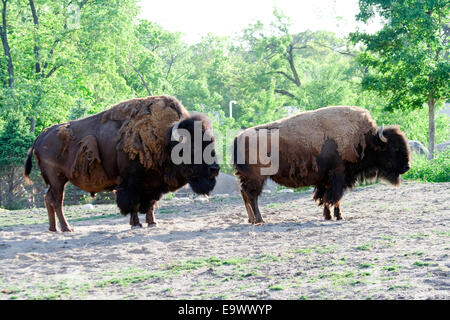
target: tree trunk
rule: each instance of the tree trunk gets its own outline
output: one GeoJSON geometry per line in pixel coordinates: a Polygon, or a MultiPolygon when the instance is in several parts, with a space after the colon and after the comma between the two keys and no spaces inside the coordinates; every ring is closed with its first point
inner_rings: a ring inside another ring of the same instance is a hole
{"type": "Polygon", "coordinates": [[[7,67],[9,76],[8,85],[9,83],[9,88],[13,88],[14,86],[14,71],[10,49],[7,37],[7,27],[6,14],[7,0],[2,0],[3,5],[2,12],[2,24],[0,27],[0,35],[2,42],[4,50],[4,53],[7,59],[7,67]]]}
{"type": "Polygon", "coordinates": [[[30,132],[33,133],[35,132],[36,120],[36,116],[35,118],[34,116],[30,118],[30,132]]]}
{"type": "MultiPolygon", "coordinates": [[[[40,55],[39,50],[40,52],[40,49],[38,45],[38,39],[35,39],[34,51],[36,60],[35,67],[35,71],[37,75],[41,73],[40,55]]],[[[33,20],[36,30],[39,30],[39,22],[37,14],[33,0],[29,0],[29,3],[32,14],[33,20]]]]}
{"type": "Polygon", "coordinates": [[[431,98],[428,102],[429,112],[429,121],[428,140],[429,160],[433,159],[434,155],[435,137],[435,100],[431,98]]]}

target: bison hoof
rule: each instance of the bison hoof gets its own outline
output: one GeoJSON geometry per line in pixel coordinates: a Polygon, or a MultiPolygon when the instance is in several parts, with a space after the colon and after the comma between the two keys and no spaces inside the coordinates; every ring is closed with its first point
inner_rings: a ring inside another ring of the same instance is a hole
{"type": "Polygon", "coordinates": [[[332,219],[331,215],[324,215],[324,219],[327,220],[331,220],[332,219]]]}
{"type": "Polygon", "coordinates": [[[337,220],[343,220],[345,219],[341,216],[337,216],[336,219],[337,220]]]}
{"type": "Polygon", "coordinates": [[[62,228],[62,232],[74,232],[74,229],[71,227],[64,227],[66,228],[62,228]]]}
{"type": "Polygon", "coordinates": [[[153,227],[157,227],[158,224],[155,222],[151,222],[147,224],[147,226],[148,228],[153,227]]]}
{"type": "Polygon", "coordinates": [[[131,229],[139,228],[142,228],[142,224],[140,223],[138,224],[133,225],[132,224],[131,229]]]}

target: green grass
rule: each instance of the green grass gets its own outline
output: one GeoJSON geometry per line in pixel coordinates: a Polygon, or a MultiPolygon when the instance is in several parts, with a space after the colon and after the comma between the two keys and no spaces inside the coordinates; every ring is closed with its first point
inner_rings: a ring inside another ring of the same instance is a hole
{"type": "Polygon", "coordinates": [[[284,290],[284,287],[281,285],[271,285],[267,288],[269,288],[269,290],[274,291],[279,291],[284,290]]]}
{"type": "Polygon", "coordinates": [[[413,266],[420,267],[424,267],[429,266],[429,263],[421,261],[415,261],[413,264],[413,266]]]}
{"type": "Polygon", "coordinates": [[[360,245],[355,248],[358,250],[364,250],[362,251],[370,250],[371,248],[370,244],[366,243],[367,244],[360,245]]]}
{"type": "Polygon", "coordinates": [[[407,173],[402,176],[404,179],[415,180],[426,182],[450,182],[450,151],[448,149],[443,152],[439,154],[436,158],[431,160],[427,160],[425,156],[414,155],[412,160],[411,169],[407,173]]]}
{"type": "Polygon", "coordinates": [[[372,263],[362,263],[359,265],[359,269],[365,269],[370,268],[374,266],[376,266],[372,263]]]}

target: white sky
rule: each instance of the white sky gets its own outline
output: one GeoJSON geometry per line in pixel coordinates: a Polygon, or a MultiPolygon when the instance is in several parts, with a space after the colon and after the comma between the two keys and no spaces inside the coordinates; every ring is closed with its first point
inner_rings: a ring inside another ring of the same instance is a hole
{"type": "MultiPolygon", "coordinates": [[[[283,13],[291,18],[292,32],[298,32],[308,30],[325,30],[332,31],[340,35],[345,35],[356,28],[355,16],[358,11],[358,0],[157,0],[141,0],[140,4],[141,8],[140,18],[144,18],[157,23],[169,31],[179,31],[183,33],[185,42],[192,43],[200,41],[202,37],[209,32],[221,36],[232,36],[238,33],[250,24],[260,20],[266,24],[273,20],[273,7],[279,8],[283,13]]],[[[374,31],[380,27],[379,23],[375,22],[365,30],[374,31]]],[[[358,24],[361,28],[365,25],[358,24]]]]}

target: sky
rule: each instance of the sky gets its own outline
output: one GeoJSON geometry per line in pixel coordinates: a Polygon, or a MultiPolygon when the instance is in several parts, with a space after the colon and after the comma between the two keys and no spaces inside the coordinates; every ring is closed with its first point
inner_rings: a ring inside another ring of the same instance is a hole
{"type": "Polygon", "coordinates": [[[313,31],[320,30],[332,31],[339,35],[343,36],[356,29],[357,24],[364,30],[374,31],[380,28],[380,23],[376,21],[368,27],[356,23],[355,16],[358,12],[358,0],[157,0],[140,0],[141,11],[140,18],[144,18],[157,23],[167,30],[181,32],[185,41],[189,43],[199,42],[203,36],[210,32],[220,36],[234,36],[250,24],[260,20],[266,24],[273,20],[273,8],[276,7],[292,19],[291,33],[300,32],[308,29],[313,31]]]}

